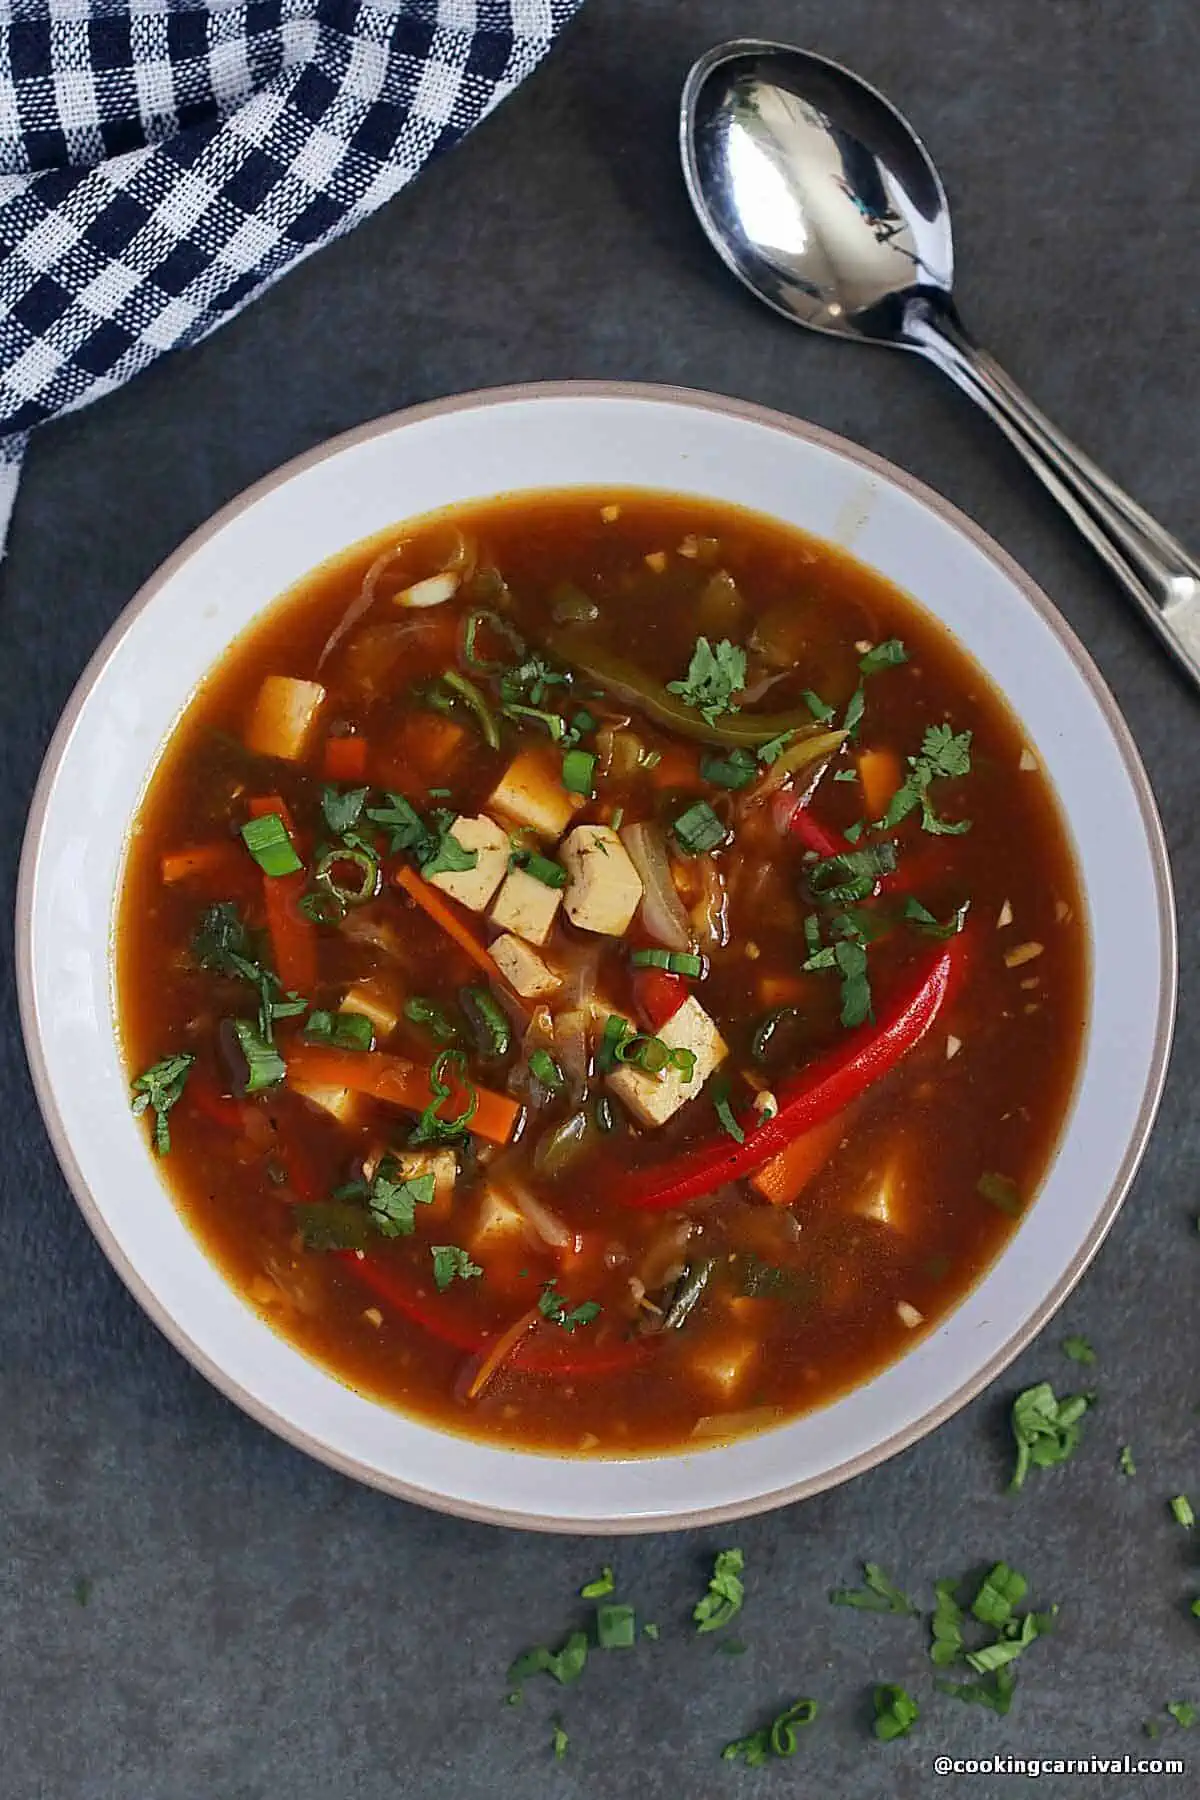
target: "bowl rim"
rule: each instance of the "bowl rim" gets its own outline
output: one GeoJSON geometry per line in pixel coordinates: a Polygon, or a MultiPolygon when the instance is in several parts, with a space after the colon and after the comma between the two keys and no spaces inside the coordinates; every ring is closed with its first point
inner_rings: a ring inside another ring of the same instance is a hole
{"type": "Polygon", "coordinates": [[[633,1535],[729,1522],[794,1503],[863,1474],[928,1435],[986,1389],[1035,1338],[1077,1285],[1110,1231],[1141,1163],[1158,1112],[1168,1072],[1177,1007],[1178,931],[1168,847],[1153,789],[1129,726],[1092,656],[1046,593],[982,527],[921,479],[841,435],[756,402],[666,383],[593,380],[523,382],[476,389],[403,408],[352,428],[289,460],[242,491],[199,526],[148,577],[105,633],[76,682],[49,741],[32,797],[22,846],[15,896],[15,968],[19,1015],[29,1070],[51,1147],[88,1227],[126,1288],[167,1340],[230,1401],[285,1442],[361,1483],[439,1512],[497,1526],[574,1535],[633,1535]],[[972,1371],[949,1395],[877,1443],[827,1469],[745,1499],[648,1518],[619,1514],[604,1518],[566,1520],[447,1495],[384,1472],[342,1453],[260,1400],[193,1340],[126,1258],[90,1190],[74,1152],[50,1081],[38,1024],[32,941],[34,887],[46,815],[77,719],[106,665],[136,620],[199,549],[268,494],[321,463],[374,438],[440,417],[520,402],[557,400],[645,402],[686,407],[786,433],[832,453],[904,492],[966,538],[1012,583],[1070,656],[1103,715],[1137,800],[1152,867],[1161,946],[1153,1048],[1134,1126],[1117,1174],[1083,1241],[1052,1291],[981,1367],[972,1371]]]}

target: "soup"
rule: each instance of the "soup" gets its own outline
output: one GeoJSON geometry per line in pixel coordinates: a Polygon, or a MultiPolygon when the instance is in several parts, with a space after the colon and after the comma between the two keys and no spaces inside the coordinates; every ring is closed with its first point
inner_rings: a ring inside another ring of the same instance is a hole
{"type": "Polygon", "coordinates": [[[943,629],[892,586],[834,547],[745,511],[679,495],[568,491],[511,496],[398,528],[313,573],[235,644],[187,708],[154,773],[127,851],[117,941],[120,1018],[134,1098],[175,1201],[232,1284],[272,1325],[352,1387],[447,1429],[526,1448],[603,1455],[702,1446],[797,1415],[873,1375],[956,1305],[1017,1227],[1051,1159],[1077,1075],[1086,999],[1086,932],[1078,878],[1054,795],[1007,705],[943,629]]]}

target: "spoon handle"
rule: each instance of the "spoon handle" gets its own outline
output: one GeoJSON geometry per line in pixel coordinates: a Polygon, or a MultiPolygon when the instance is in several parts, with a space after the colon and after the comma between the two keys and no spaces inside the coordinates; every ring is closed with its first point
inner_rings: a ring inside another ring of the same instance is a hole
{"type": "Polygon", "coordinates": [[[1055,427],[989,355],[973,343],[951,312],[921,308],[906,320],[906,339],[954,380],[994,420],[1114,574],[1191,677],[1200,686],[1200,564],[1163,527],[1055,427]]]}

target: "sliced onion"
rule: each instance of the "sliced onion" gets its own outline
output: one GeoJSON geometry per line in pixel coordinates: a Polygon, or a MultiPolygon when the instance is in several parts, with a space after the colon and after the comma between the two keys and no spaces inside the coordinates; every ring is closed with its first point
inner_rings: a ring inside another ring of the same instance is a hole
{"type": "Polygon", "coordinates": [[[565,1222],[526,1187],[510,1177],[506,1177],[501,1184],[503,1190],[518,1209],[533,1233],[541,1241],[556,1250],[567,1250],[573,1243],[573,1236],[565,1222]]]}
{"type": "Polygon", "coordinates": [[[754,804],[765,799],[791,777],[819,765],[823,766],[839,750],[848,735],[844,730],[827,730],[800,737],[782,751],[763,776],[743,797],[742,804],[754,804]]]}
{"type": "Polygon", "coordinates": [[[456,573],[445,571],[419,581],[395,594],[395,603],[405,608],[420,609],[441,605],[453,598],[458,590],[460,578],[456,573]]]}
{"type": "Polygon", "coordinates": [[[779,1421],[783,1415],[783,1410],[780,1406],[765,1405],[741,1411],[702,1417],[693,1427],[691,1437],[695,1439],[715,1439],[733,1436],[768,1428],[779,1421]]]}
{"type": "Polygon", "coordinates": [[[321,668],[341,640],[374,603],[379,582],[385,570],[402,552],[405,546],[395,545],[384,551],[370,566],[366,572],[359,593],[351,603],[323,647],[317,663],[317,671],[321,668]]]}
{"type": "Polygon", "coordinates": [[[711,858],[703,859],[701,897],[691,910],[691,922],[702,947],[709,951],[724,947],[729,941],[727,894],[722,871],[711,858]]]}
{"type": "Polygon", "coordinates": [[[571,951],[559,953],[557,966],[564,979],[558,994],[558,1002],[568,1008],[588,1007],[596,994],[602,948],[600,944],[590,944],[571,951]]]}
{"type": "Polygon", "coordinates": [[[666,848],[665,835],[655,823],[645,821],[625,827],[620,833],[621,840],[636,868],[643,885],[641,908],[642,922],[648,934],[667,949],[688,950],[693,942],[687,915],[675,887],[666,848]]]}
{"type": "Polygon", "coordinates": [[[591,1063],[591,1052],[589,1035],[590,1011],[582,1006],[558,1013],[554,1020],[553,1036],[559,1062],[568,1080],[572,1099],[577,1102],[582,1098],[587,1088],[591,1063]]]}
{"type": "Polygon", "coordinates": [[[620,781],[630,777],[639,766],[644,747],[641,738],[627,725],[614,722],[603,725],[597,735],[597,745],[600,755],[602,772],[606,779],[620,781]]]}

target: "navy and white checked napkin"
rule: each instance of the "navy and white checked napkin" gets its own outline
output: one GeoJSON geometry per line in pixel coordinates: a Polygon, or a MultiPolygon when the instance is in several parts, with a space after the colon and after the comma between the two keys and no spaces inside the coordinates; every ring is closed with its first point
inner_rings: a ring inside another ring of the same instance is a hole
{"type": "Polygon", "coordinates": [[[360,223],[411,181],[429,159],[457,141],[531,71],[581,0],[173,0],[10,0],[0,16],[0,553],[31,428],[109,393],[167,351],[205,337],[308,255],[360,223]]]}

